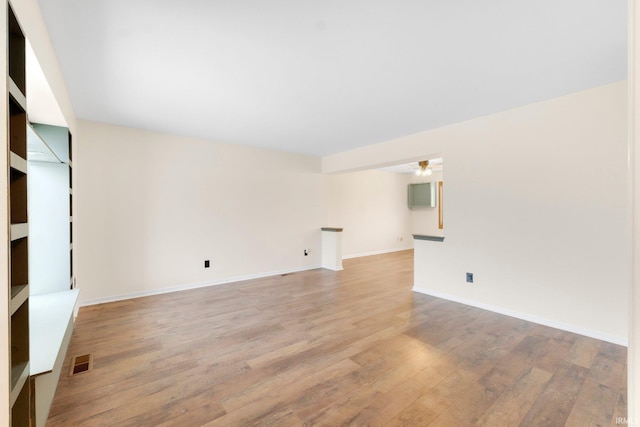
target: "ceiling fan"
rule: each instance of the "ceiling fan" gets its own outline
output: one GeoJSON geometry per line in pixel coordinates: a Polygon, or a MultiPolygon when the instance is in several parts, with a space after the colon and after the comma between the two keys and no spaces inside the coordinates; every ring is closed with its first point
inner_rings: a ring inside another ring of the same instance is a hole
{"type": "Polygon", "coordinates": [[[419,168],[416,170],[415,174],[418,176],[428,176],[432,174],[433,172],[431,168],[429,166],[429,162],[428,160],[424,160],[419,162],[418,163],[419,168]]]}

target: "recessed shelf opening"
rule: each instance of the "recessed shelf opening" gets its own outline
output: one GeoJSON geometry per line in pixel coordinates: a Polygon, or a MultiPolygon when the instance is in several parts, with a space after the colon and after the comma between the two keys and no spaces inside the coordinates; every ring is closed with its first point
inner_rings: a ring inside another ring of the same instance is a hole
{"type": "Polygon", "coordinates": [[[10,213],[11,217],[10,220],[11,224],[28,223],[27,212],[27,175],[20,171],[11,168],[10,175],[10,213]]]}
{"type": "Polygon", "coordinates": [[[25,385],[20,392],[12,408],[12,427],[29,427],[29,418],[25,418],[22,414],[29,413],[30,409],[30,399],[29,386],[25,384],[25,385]]]}
{"type": "Polygon", "coordinates": [[[25,38],[16,17],[11,8],[9,8],[8,19],[8,37],[9,75],[16,84],[19,89],[26,95],[26,74],[25,63],[26,59],[25,50],[25,38]]]}
{"type": "Polygon", "coordinates": [[[10,150],[24,159],[27,158],[26,130],[27,122],[27,117],[26,113],[12,97],[9,101],[10,119],[10,150]]]}
{"type": "Polygon", "coordinates": [[[22,285],[28,284],[28,238],[24,238],[18,239],[11,242],[11,286],[22,285]]]}
{"type": "Polygon", "coordinates": [[[24,330],[28,325],[29,307],[27,299],[11,317],[11,334],[12,338],[11,347],[12,388],[16,384],[29,360],[29,340],[28,329],[24,330]]]}

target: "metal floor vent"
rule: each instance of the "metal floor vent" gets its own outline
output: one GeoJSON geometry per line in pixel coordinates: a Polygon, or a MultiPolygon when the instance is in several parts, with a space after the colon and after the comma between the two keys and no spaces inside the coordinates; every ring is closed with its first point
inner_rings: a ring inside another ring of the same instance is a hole
{"type": "Polygon", "coordinates": [[[71,376],[90,371],[92,367],[93,358],[91,353],[84,355],[78,356],[74,356],[71,361],[70,371],[69,372],[69,376],[71,376]]]}

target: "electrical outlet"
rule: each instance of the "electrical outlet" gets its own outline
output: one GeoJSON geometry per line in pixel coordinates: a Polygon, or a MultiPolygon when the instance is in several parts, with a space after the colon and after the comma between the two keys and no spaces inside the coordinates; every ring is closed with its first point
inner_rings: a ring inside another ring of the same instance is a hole
{"type": "Polygon", "coordinates": [[[210,260],[205,260],[204,263],[204,268],[209,268],[210,266],[210,260]]]}
{"type": "Polygon", "coordinates": [[[466,282],[471,283],[473,283],[473,273],[471,273],[467,272],[466,275],[466,282]]]}
{"type": "Polygon", "coordinates": [[[310,250],[306,249],[304,251],[304,256],[308,256],[309,255],[309,251],[310,250]]]}

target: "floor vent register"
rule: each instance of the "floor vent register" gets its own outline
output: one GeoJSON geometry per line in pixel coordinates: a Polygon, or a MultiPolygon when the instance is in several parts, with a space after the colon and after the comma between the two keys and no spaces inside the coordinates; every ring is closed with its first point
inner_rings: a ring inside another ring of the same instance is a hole
{"type": "Polygon", "coordinates": [[[70,371],[69,372],[69,376],[71,376],[90,371],[92,369],[93,359],[92,354],[85,354],[87,355],[74,356],[71,361],[70,371]]]}

